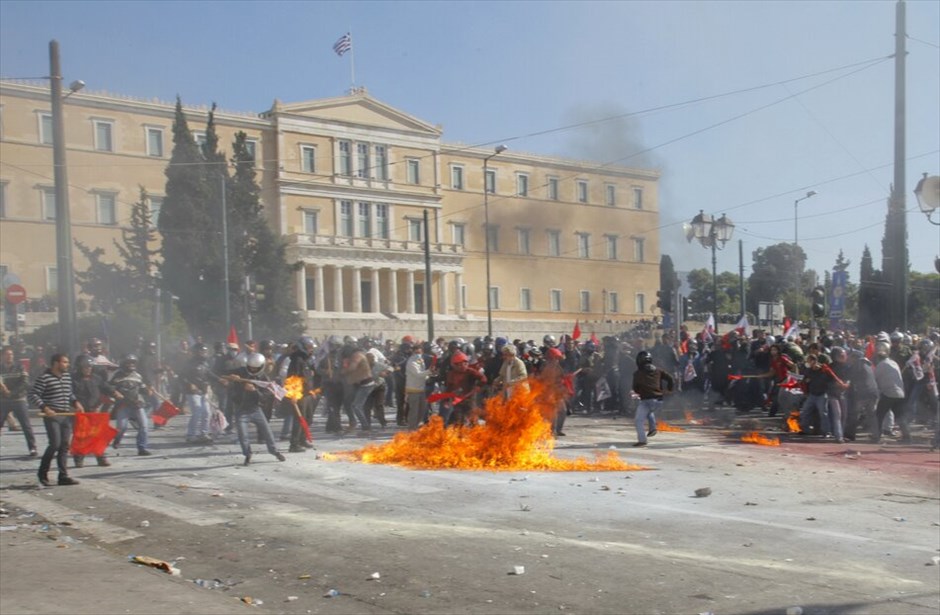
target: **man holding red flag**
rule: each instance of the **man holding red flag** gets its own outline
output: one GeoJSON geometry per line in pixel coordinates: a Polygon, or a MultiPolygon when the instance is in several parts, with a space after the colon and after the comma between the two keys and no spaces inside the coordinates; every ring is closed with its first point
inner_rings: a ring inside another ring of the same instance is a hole
{"type": "Polygon", "coordinates": [[[75,485],[79,482],[68,475],[67,461],[72,432],[72,423],[70,414],[58,417],[58,413],[67,413],[71,408],[78,412],[84,412],[84,408],[75,395],[73,389],[71,376],[68,372],[70,361],[67,355],[56,353],[50,359],[50,366],[34,383],[28,397],[31,407],[38,407],[43,417],[49,443],[42,457],[38,473],[39,482],[44,486],[52,486],[47,476],[53,457],[57,457],[58,471],[58,485],[63,486],[75,485]]]}
{"type": "MultiPolygon", "coordinates": [[[[76,397],[88,413],[94,413],[101,412],[104,407],[103,401],[110,397],[120,398],[121,394],[113,389],[110,384],[103,380],[95,370],[90,355],[82,354],[76,358],[77,369],[73,377],[73,384],[76,397]]],[[[73,453],[75,467],[83,467],[85,454],[77,454],[73,453]]],[[[102,449],[102,454],[97,456],[97,462],[99,466],[111,466],[102,449]]]]}

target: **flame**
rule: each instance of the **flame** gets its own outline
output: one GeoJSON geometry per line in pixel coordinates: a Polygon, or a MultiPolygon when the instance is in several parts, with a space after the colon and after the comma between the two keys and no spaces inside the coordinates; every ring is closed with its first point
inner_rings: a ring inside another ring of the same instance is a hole
{"type": "Polygon", "coordinates": [[[694,414],[690,411],[685,411],[685,421],[691,425],[707,425],[711,422],[708,418],[698,419],[694,418],[694,414]]]}
{"type": "Polygon", "coordinates": [[[302,399],[304,395],[304,377],[297,375],[287,376],[284,383],[285,397],[296,401],[302,399]]]}
{"type": "Polygon", "coordinates": [[[399,432],[392,441],[382,445],[371,445],[358,450],[324,455],[324,459],[346,459],[368,463],[400,465],[417,469],[450,469],[500,471],[540,470],[545,471],[634,471],[648,468],[625,463],[614,450],[598,456],[593,462],[582,458],[571,460],[556,459],[552,455],[554,444],[550,423],[564,391],[532,379],[529,387],[517,387],[509,400],[503,400],[501,396],[490,398],[482,411],[476,410],[486,422],[474,426],[445,428],[440,416],[433,416],[428,424],[413,432],[399,432]]]}
{"type": "Polygon", "coordinates": [[[750,432],[741,437],[741,441],[747,443],[757,444],[765,446],[779,446],[781,441],[777,438],[768,438],[756,432],[750,432]]]}
{"type": "Polygon", "coordinates": [[[789,415],[786,420],[786,424],[790,432],[799,434],[801,431],[799,420],[799,414],[800,414],[798,410],[794,410],[789,415]]]}
{"type": "Polygon", "coordinates": [[[657,430],[665,432],[685,432],[686,430],[680,427],[671,425],[662,421],[657,421],[657,430]]]}

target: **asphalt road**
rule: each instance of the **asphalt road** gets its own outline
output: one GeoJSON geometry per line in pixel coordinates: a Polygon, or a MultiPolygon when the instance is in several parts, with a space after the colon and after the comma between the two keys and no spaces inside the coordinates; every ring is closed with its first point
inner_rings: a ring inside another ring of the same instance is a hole
{"type": "MultiPolygon", "coordinates": [[[[4,431],[0,440],[0,498],[5,516],[0,522],[0,609],[1,613],[221,613],[249,611],[276,613],[643,613],[782,614],[797,606],[805,613],[935,614],[940,610],[940,455],[921,443],[913,446],[827,443],[795,439],[775,448],[740,443],[741,428],[767,427],[767,419],[723,428],[683,424],[685,433],[660,432],[645,449],[633,449],[633,428],[624,418],[571,416],[555,452],[560,457],[591,456],[616,448],[627,461],[649,467],[648,471],[571,473],[428,471],[321,459],[320,454],[359,448],[367,439],[324,437],[320,420],[313,426],[317,449],[279,463],[256,444],[253,464],[245,468],[233,438],[203,448],[183,445],[184,416],[152,435],[154,456],[141,459],[133,449],[120,449],[108,469],[91,465],[74,471],[79,487],[36,488],[37,460],[27,458],[22,434],[4,431]],[[170,562],[181,571],[178,577],[127,562],[135,554],[170,562]],[[707,498],[694,495],[701,488],[711,489],[707,498]]],[[[390,428],[371,442],[391,438],[390,428]]]]}

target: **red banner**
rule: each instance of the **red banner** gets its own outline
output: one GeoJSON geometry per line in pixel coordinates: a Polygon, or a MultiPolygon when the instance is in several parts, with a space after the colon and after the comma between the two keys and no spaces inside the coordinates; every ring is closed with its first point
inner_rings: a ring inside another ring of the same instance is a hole
{"type": "Polygon", "coordinates": [[[155,426],[161,426],[165,425],[169,419],[181,413],[180,409],[168,401],[164,401],[152,415],[152,419],[155,426]]]}
{"type": "Polygon", "coordinates": [[[75,413],[74,432],[71,447],[71,453],[78,456],[89,455],[102,456],[111,442],[118,433],[109,423],[110,415],[106,413],[86,413],[75,413]]]}

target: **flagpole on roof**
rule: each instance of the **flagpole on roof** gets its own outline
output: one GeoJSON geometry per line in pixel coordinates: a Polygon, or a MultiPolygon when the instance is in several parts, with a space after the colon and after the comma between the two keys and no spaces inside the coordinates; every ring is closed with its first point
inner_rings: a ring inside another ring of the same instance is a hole
{"type": "Polygon", "coordinates": [[[355,91],[355,65],[354,58],[355,52],[354,47],[352,44],[352,39],[351,30],[349,30],[348,34],[350,46],[350,59],[351,81],[351,91],[355,91]]]}

